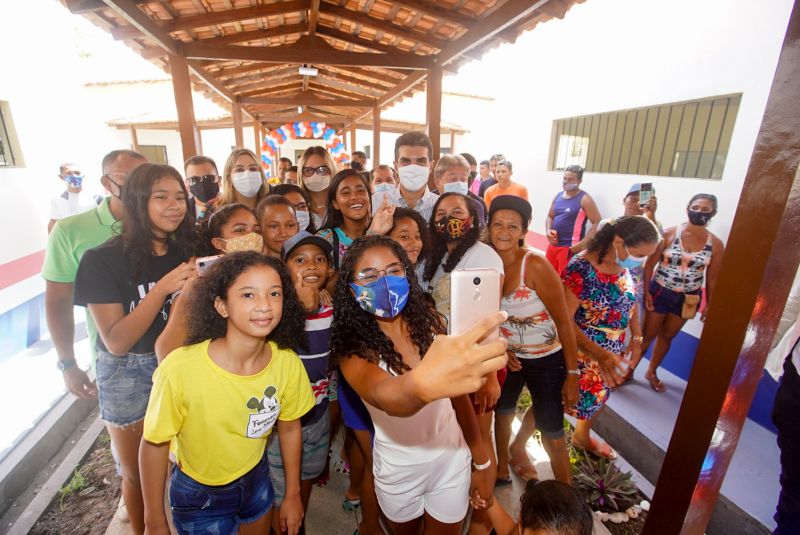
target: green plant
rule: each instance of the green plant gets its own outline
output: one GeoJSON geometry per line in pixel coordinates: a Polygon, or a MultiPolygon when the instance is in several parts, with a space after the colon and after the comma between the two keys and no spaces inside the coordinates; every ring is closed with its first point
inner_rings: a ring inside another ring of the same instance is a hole
{"type": "Polygon", "coordinates": [[[76,469],[70,481],[58,491],[58,495],[60,502],[60,507],[63,511],[63,502],[66,497],[73,493],[79,492],[88,486],[88,482],[84,475],[81,473],[80,469],[76,469]]]}
{"type": "Polygon", "coordinates": [[[523,413],[532,405],[532,399],[527,387],[523,387],[523,389],[518,399],[516,407],[516,411],[523,413]]]}
{"type": "Polygon", "coordinates": [[[635,502],[638,490],[632,480],[630,472],[622,472],[613,462],[601,457],[595,460],[588,456],[577,464],[577,470],[573,476],[575,486],[583,495],[592,508],[603,510],[624,511],[635,502]]]}

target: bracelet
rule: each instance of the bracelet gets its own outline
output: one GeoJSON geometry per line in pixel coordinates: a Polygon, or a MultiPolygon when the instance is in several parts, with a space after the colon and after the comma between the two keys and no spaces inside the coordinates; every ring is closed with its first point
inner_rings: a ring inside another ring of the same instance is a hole
{"type": "Polygon", "coordinates": [[[473,460],[473,466],[476,471],[480,471],[488,469],[491,465],[492,463],[490,458],[489,460],[482,464],[476,464],[473,460]]]}
{"type": "Polygon", "coordinates": [[[573,370],[567,370],[566,374],[570,374],[574,375],[579,376],[581,375],[581,373],[579,369],[575,369],[573,370]]]}
{"type": "Polygon", "coordinates": [[[631,339],[632,342],[637,342],[642,343],[643,341],[643,336],[632,336],[631,339]]]}

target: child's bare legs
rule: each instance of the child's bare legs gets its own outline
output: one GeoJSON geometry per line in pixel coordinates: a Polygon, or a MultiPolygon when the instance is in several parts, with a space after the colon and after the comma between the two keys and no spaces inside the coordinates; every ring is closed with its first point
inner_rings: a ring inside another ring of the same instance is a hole
{"type": "Polygon", "coordinates": [[[362,520],[359,526],[359,533],[362,535],[382,535],[382,531],[379,525],[379,507],[374,486],[374,477],[372,467],[372,437],[368,430],[356,430],[354,432],[358,448],[363,456],[364,461],[363,466],[363,475],[361,483],[360,491],[362,514],[362,520]]]}

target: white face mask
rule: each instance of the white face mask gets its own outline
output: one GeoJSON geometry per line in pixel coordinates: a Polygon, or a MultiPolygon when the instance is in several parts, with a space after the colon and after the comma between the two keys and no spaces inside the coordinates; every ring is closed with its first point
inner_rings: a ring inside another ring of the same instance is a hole
{"type": "Polygon", "coordinates": [[[393,192],[396,186],[392,183],[383,182],[385,183],[380,183],[376,185],[373,190],[373,194],[388,193],[393,192]]]}
{"type": "Polygon", "coordinates": [[[308,211],[295,211],[296,218],[298,223],[298,227],[301,231],[306,230],[309,225],[310,221],[310,215],[308,211]]]}
{"type": "Polygon", "coordinates": [[[256,196],[259,190],[264,183],[262,174],[258,171],[242,171],[244,172],[232,173],[231,176],[231,180],[236,191],[245,197],[250,198],[256,196]]]}
{"type": "Polygon", "coordinates": [[[457,181],[459,182],[450,182],[444,184],[444,192],[448,193],[452,192],[457,193],[464,195],[467,195],[469,190],[466,182],[457,181]]]}
{"type": "Polygon", "coordinates": [[[427,183],[429,174],[429,167],[412,164],[398,168],[400,183],[405,190],[412,192],[420,191],[427,183]]]}
{"type": "Polygon", "coordinates": [[[316,173],[310,177],[303,177],[303,183],[307,189],[314,192],[318,192],[323,191],[329,187],[331,178],[331,174],[323,175],[316,173]]]}

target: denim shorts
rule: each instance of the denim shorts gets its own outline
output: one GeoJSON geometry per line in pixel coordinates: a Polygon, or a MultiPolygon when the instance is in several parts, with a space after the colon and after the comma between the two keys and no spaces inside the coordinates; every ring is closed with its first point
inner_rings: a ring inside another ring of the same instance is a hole
{"type": "MultiPolygon", "coordinates": [[[[682,292],[676,292],[665,287],[653,280],[650,284],[649,291],[652,296],[654,309],[654,313],[665,314],[672,314],[681,317],[684,300],[686,294],[682,292]]],[[[700,290],[690,292],[686,292],[690,295],[700,295],[700,290]]]]}
{"type": "Polygon", "coordinates": [[[122,356],[115,356],[98,348],[96,366],[96,373],[100,413],[102,420],[115,427],[122,427],[130,425],[142,420],[145,415],[152,387],[152,377],[157,365],[157,359],[154,353],[144,354],[129,354],[122,356]]]}
{"type": "MultiPolygon", "coordinates": [[[[300,480],[309,480],[314,479],[320,475],[324,469],[328,458],[328,451],[330,439],[330,424],[329,415],[327,411],[318,421],[302,427],[300,480]]],[[[285,493],[286,484],[284,467],[280,447],[280,442],[277,429],[270,434],[266,455],[269,461],[270,476],[275,495],[273,507],[279,507],[282,503],[285,493]]]]}
{"type": "Polygon", "coordinates": [[[536,427],[544,437],[555,439],[564,436],[563,423],[564,410],[561,391],[566,377],[566,370],[563,352],[559,351],[548,356],[536,358],[521,358],[522,369],[514,372],[509,371],[501,392],[496,409],[496,413],[510,413],[515,411],[518,398],[526,383],[531,395],[536,427]]]}
{"type": "Polygon", "coordinates": [[[259,463],[251,471],[230,483],[220,486],[208,486],[196,481],[175,467],[172,472],[169,499],[175,528],[182,535],[211,534],[229,534],[238,533],[239,525],[255,522],[270,510],[273,500],[273,490],[269,476],[269,466],[265,454],[259,463]]]}

